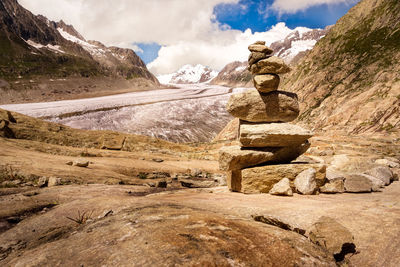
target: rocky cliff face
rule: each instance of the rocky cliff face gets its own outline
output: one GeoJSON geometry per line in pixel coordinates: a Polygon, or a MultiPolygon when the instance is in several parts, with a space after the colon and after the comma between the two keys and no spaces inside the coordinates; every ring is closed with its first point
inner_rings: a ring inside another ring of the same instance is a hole
{"type": "Polygon", "coordinates": [[[296,92],[299,97],[302,112],[300,120],[319,130],[343,130],[348,133],[378,132],[398,132],[400,124],[400,56],[400,2],[396,0],[363,0],[342,17],[326,36],[319,41],[310,53],[304,57],[283,84],[284,88],[296,92]]]}
{"type": "Polygon", "coordinates": [[[248,65],[247,61],[245,62],[236,61],[226,65],[211,82],[212,84],[228,86],[243,87],[252,87],[252,77],[250,73],[247,69],[248,65]]]}
{"type": "Polygon", "coordinates": [[[122,77],[127,79],[142,78],[154,84],[158,84],[157,80],[147,69],[144,63],[132,50],[113,47],[107,47],[97,42],[88,42],[70,25],[66,25],[63,21],[57,22],[50,21],[42,15],[36,16],[18,4],[17,0],[1,0],[0,5],[0,77],[6,80],[12,80],[21,76],[26,78],[43,76],[58,77],[76,76],[83,77],[105,76],[110,77],[122,77]]]}
{"type": "MultiPolygon", "coordinates": [[[[273,55],[281,57],[285,62],[292,65],[296,65],[299,60],[306,55],[307,52],[312,49],[316,42],[324,36],[330,30],[330,25],[324,29],[317,29],[299,28],[288,35],[285,39],[274,42],[269,46],[274,50],[273,55]]],[[[236,61],[226,65],[219,73],[216,78],[211,81],[212,84],[240,87],[251,87],[253,85],[250,72],[247,69],[247,62],[242,62],[236,61]]]]}

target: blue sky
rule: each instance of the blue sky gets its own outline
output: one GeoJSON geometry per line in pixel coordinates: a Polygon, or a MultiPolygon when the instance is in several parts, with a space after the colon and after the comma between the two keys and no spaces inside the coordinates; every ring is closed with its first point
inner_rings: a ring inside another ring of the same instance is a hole
{"type": "MultiPolygon", "coordinates": [[[[271,27],[279,22],[284,22],[290,28],[294,28],[299,26],[311,28],[323,28],[329,25],[335,24],[337,20],[347,13],[350,8],[357,3],[354,1],[337,3],[333,4],[319,4],[296,12],[292,14],[280,14],[269,8],[274,0],[242,0],[235,4],[220,4],[214,7],[213,13],[215,16],[215,21],[224,25],[228,25],[230,29],[244,31],[249,28],[254,32],[261,32],[268,31],[271,27]]],[[[137,53],[143,60],[146,64],[151,62],[158,57],[158,52],[162,45],[155,43],[145,44],[147,43],[136,43],[142,51],[137,51],[137,53]]]]}

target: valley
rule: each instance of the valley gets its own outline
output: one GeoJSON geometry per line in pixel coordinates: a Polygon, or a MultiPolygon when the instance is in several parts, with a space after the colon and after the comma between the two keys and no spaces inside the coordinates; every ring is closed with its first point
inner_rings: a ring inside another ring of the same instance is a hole
{"type": "Polygon", "coordinates": [[[92,98],[51,102],[1,105],[0,108],[59,123],[75,128],[97,130],[110,130],[156,137],[175,142],[206,142],[212,140],[232,118],[225,110],[226,103],[231,93],[243,92],[244,88],[234,88],[205,84],[191,84],[177,85],[178,89],[167,89],[143,91],[92,98]]]}

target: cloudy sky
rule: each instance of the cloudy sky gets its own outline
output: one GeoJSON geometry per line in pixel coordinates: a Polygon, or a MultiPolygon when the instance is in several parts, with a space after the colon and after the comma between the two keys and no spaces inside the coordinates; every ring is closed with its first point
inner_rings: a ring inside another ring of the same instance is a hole
{"type": "Polygon", "coordinates": [[[174,72],[185,64],[202,64],[219,71],[224,65],[235,60],[246,61],[248,54],[247,47],[249,43],[258,40],[264,40],[268,43],[284,38],[293,29],[297,27],[323,28],[334,23],[360,0],[111,0],[19,0],[20,4],[35,14],[41,14],[56,22],[61,19],[72,25],[88,40],[97,40],[109,45],[133,48],[143,60],[147,63],[150,70],[157,75],[174,72]]]}

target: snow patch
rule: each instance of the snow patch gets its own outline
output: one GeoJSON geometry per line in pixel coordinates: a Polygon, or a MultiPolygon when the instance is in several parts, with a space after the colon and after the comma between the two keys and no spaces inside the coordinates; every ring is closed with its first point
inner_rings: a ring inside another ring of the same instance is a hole
{"type": "Polygon", "coordinates": [[[246,69],[246,66],[239,66],[237,67],[236,67],[234,71],[236,72],[240,72],[246,69]]]}
{"type": "Polygon", "coordinates": [[[61,28],[57,28],[58,31],[61,35],[65,39],[78,44],[84,49],[94,56],[100,56],[106,53],[105,52],[105,51],[97,46],[89,43],[77,37],[72,35],[65,31],[61,28]]]}

